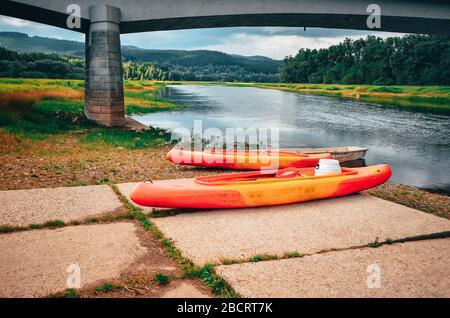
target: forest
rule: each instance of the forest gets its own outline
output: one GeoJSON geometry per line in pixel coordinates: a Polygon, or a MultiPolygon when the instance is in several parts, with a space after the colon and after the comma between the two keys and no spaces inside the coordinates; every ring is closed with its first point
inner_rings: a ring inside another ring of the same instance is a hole
{"type": "Polygon", "coordinates": [[[294,56],[286,57],[280,69],[280,81],[292,83],[343,84],[405,85],[450,85],[450,38],[446,37],[419,35],[408,35],[403,37],[393,37],[385,39],[373,36],[369,36],[364,39],[355,40],[347,39],[338,45],[334,45],[326,49],[302,49],[294,56]]]}
{"type": "MultiPolygon", "coordinates": [[[[204,65],[182,65],[178,64],[159,67],[150,62],[127,61],[123,63],[124,79],[137,80],[168,80],[242,82],[278,82],[277,73],[250,72],[243,66],[234,64],[226,65],[212,63],[204,65]]],[[[55,54],[37,53],[17,53],[0,47],[0,77],[42,78],[75,79],[84,79],[84,59],[73,57],[68,57],[55,54]]]]}
{"type": "Polygon", "coordinates": [[[0,77],[5,77],[42,78],[76,79],[84,79],[84,60],[76,58],[63,57],[56,54],[34,53],[22,53],[22,54],[8,50],[4,48],[0,47],[0,77]]]}
{"type": "MultiPolygon", "coordinates": [[[[145,49],[125,45],[121,47],[124,66],[124,75],[126,79],[182,80],[243,82],[278,82],[278,71],[282,61],[260,56],[244,56],[228,54],[221,52],[206,50],[171,50],[145,49]]],[[[34,36],[29,36],[25,33],[15,32],[0,32],[0,47],[22,54],[42,53],[47,55],[24,56],[11,58],[13,54],[1,53],[0,58],[3,62],[0,71],[0,76],[19,77],[35,77],[44,76],[48,78],[84,78],[79,69],[74,70],[70,61],[83,61],[85,53],[84,43],[80,42],[34,36]],[[34,58],[40,61],[38,71],[34,65],[26,65],[34,58]],[[16,62],[21,59],[26,61],[20,68],[16,62]],[[65,64],[65,70],[61,63],[65,64]],[[52,71],[56,66],[56,72],[52,71]],[[50,66],[47,71],[46,65],[50,66]]]]}

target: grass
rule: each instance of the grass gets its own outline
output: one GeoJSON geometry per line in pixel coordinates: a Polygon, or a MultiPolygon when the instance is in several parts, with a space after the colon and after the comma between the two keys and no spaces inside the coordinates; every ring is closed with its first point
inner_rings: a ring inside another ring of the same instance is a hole
{"type": "MultiPolygon", "coordinates": [[[[82,119],[82,102],[64,99],[64,100],[47,99],[42,101],[23,101],[11,100],[5,108],[0,105],[0,125],[6,132],[11,133],[19,137],[26,138],[33,140],[41,140],[54,135],[67,133],[67,132],[84,128],[96,127],[96,125],[87,121],[82,119]],[[76,107],[79,111],[75,111],[76,107]]],[[[6,103],[5,98],[2,103],[6,103]]]]}
{"type": "Polygon", "coordinates": [[[286,251],[282,256],[267,254],[258,254],[251,256],[247,258],[237,259],[223,258],[219,261],[221,265],[226,265],[239,264],[251,262],[258,262],[265,261],[278,260],[304,257],[305,255],[296,251],[286,251]]]}
{"type": "Polygon", "coordinates": [[[79,298],[80,296],[77,291],[76,289],[70,289],[66,290],[62,295],[62,298],[79,298]]]}
{"type": "Polygon", "coordinates": [[[12,233],[15,232],[22,231],[27,229],[27,227],[17,227],[5,225],[1,225],[3,226],[0,226],[0,234],[12,233]]]}
{"type": "Polygon", "coordinates": [[[132,91],[125,91],[125,103],[126,105],[125,110],[128,115],[135,114],[142,114],[161,111],[170,110],[175,109],[180,107],[173,103],[163,99],[155,96],[155,91],[141,90],[134,90],[132,91]]]}
{"type": "Polygon", "coordinates": [[[170,282],[171,278],[167,275],[161,274],[162,273],[158,273],[154,276],[154,280],[159,284],[162,285],[166,285],[170,282]]]}
{"type": "MultiPolygon", "coordinates": [[[[48,221],[44,223],[41,227],[44,228],[48,228],[52,229],[61,227],[65,226],[65,223],[63,221],[59,220],[55,220],[51,221],[48,221]]],[[[33,225],[31,225],[30,228],[33,228],[33,225]]],[[[34,228],[36,228],[35,226],[34,228]]]]}
{"type": "Polygon", "coordinates": [[[193,277],[198,278],[204,283],[211,288],[214,294],[224,297],[231,298],[238,298],[241,296],[235,292],[222,278],[215,273],[214,266],[210,264],[206,264],[204,267],[196,268],[190,272],[185,274],[188,277],[193,277]]]}
{"type": "Polygon", "coordinates": [[[99,128],[91,130],[85,135],[80,138],[80,141],[84,144],[92,147],[105,146],[113,147],[115,148],[120,147],[132,150],[158,146],[166,143],[170,140],[170,136],[167,131],[156,128],[140,132],[123,129],[116,129],[99,128]]]}
{"type": "Polygon", "coordinates": [[[38,224],[37,223],[26,226],[16,226],[0,225],[0,234],[4,234],[8,233],[19,232],[37,229],[54,229],[63,227],[68,226],[74,226],[91,224],[108,223],[115,222],[119,220],[131,220],[135,218],[135,215],[128,213],[121,213],[117,214],[106,215],[99,217],[90,217],[83,220],[76,220],[68,222],[64,222],[60,220],[53,220],[38,224]]]}
{"type": "Polygon", "coordinates": [[[52,220],[41,224],[31,224],[27,226],[10,226],[4,225],[0,226],[0,234],[10,233],[24,231],[34,229],[41,229],[45,228],[52,229],[63,227],[67,224],[60,220],[52,220]]]}
{"type": "Polygon", "coordinates": [[[223,265],[229,265],[238,264],[242,261],[236,259],[222,258],[220,262],[223,265]]]}
{"type": "Polygon", "coordinates": [[[285,252],[284,254],[284,258],[299,258],[304,256],[304,255],[296,251],[292,251],[294,252],[285,252]]]}
{"type": "Polygon", "coordinates": [[[270,260],[274,260],[278,259],[278,257],[274,255],[264,254],[258,254],[251,257],[250,258],[250,262],[257,262],[270,260]]]}
{"type": "Polygon", "coordinates": [[[383,242],[380,242],[378,237],[375,239],[376,240],[367,244],[368,247],[376,248],[382,246],[383,244],[383,242]]]}
{"type": "Polygon", "coordinates": [[[450,219],[450,196],[430,192],[410,186],[399,184],[395,184],[388,182],[387,183],[367,191],[370,194],[385,200],[393,202],[444,218],[450,219]]]}
{"type": "MultiPolygon", "coordinates": [[[[104,128],[86,119],[83,112],[84,104],[83,81],[61,80],[4,79],[0,80],[0,127],[6,132],[18,138],[37,141],[46,139],[53,136],[67,134],[73,132],[81,131],[85,133],[79,140],[84,144],[93,147],[105,146],[112,147],[122,147],[128,149],[142,149],[162,145],[170,139],[165,131],[158,129],[151,129],[142,133],[125,130],[104,128]]],[[[145,81],[132,84],[128,82],[125,87],[125,110],[127,114],[144,113],[174,109],[178,106],[155,95],[164,89],[164,84],[150,81],[145,81]]]]}
{"type": "Polygon", "coordinates": [[[383,241],[379,241],[379,237],[376,237],[375,241],[371,242],[367,244],[367,247],[376,248],[385,245],[389,245],[393,244],[397,242],[401,242],[403,240],[395,240],[388,238],[387,238],[383,241]]]}
{"type": "Polygon", "coordinates": [[[116,288],[117,287],[110,283],[106,283],[94,290],[98,293],[106,293],[114,291],[116,288]]]}

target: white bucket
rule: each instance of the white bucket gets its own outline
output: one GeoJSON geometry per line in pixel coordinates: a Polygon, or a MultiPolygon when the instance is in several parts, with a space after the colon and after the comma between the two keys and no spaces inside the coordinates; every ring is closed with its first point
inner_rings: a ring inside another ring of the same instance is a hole
{"type": "Polygon", "coordinates": [[[315,176],[319,176],[333,174],[342,173],[341,168],[338,160],[332,159],[320,159],[318,164],[315,169],[315,176]]]}

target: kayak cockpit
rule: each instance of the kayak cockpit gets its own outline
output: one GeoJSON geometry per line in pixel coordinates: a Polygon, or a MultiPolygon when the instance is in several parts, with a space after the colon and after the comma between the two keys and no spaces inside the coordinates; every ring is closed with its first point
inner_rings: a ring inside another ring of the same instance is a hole
{"type": "Polygon", "coordinates": [[[356,174],[358,173],[355,169],[343,168],[341,172],[327,175],[315,176],[315,169],[311,167],[307,168],[300,168],[290,167],[276,171],[274,171],[233,173],[210,176],[203,176],[195,178],[195,182],[204,185],[221,185],[243,183],[256,183],[291,180],[300,180],[324,178],[344,176],[356,174]]]}

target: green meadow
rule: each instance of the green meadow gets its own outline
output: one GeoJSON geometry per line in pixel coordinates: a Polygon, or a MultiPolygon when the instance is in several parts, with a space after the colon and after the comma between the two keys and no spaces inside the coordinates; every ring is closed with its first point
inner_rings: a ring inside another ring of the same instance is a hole
{"type": "MultiPolygon", "coordinates": [[[[121,147],[129,149],[140,149],[160,145],[167,141],[169,137],[165,131],[158,129],[153,129],[143,132],[138,132],[121,129],[113,129],[105,128],[87,120],[84,116],[83,111],[84,85],[83,81],[75,80],[19,79],[1,78],[0,83],[0,126],[6,133],[11,133],[20,138],[26,138],[32,140],[42,140],[51,136],[81,131],[83,132],[80,141],[88,146],[97,146],[101,145],[115,147],[121,147]]],[[[127,115],[174,109],[179,106],[156,96],[164,89],[164,84],[147,81],[139,82],[140,81],[131,82],[125,81],[125,107],[127,115]]]]}

